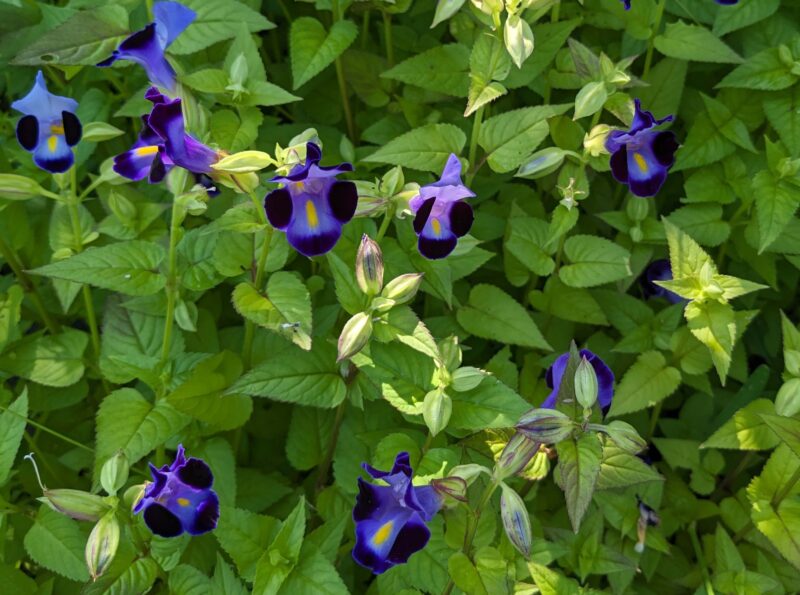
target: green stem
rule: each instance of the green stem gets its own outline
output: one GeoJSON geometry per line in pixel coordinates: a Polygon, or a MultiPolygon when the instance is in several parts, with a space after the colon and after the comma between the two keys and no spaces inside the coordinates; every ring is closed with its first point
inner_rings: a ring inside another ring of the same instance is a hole
{"type": "Polygon", "coordinates": [[[371,10],[365,10],[363,14],[362,19],[361,39],[360,46],[362,50],[366,50],[369,37],[370,14],[371,10]]]}
{"type": "Polygon", "coordinates": [[[554,23],[558,22],[560,14],[560,0],[557,0],[552,9],[551,14],[551,22],[554,23]]]}
{"type": "Polygon", "coordinates": [[[375,241],[379,243],[382,240],[386,233],[390,224],[394,217],[395,209],[394,203],[392,203],[387,209],[385,213],[380,227],[377,234],[375,241]]]}
{"type": "Polygon", "coordinates": [[[177,261],[177,245],[179,240],[181,221],[181,207],[177,197],[173,198],[170,224],[170,228],[167,278],[165,288],[167,300],[167,306],[163,337],[161,355],[159,363],[159,369],[161,372],[168,361],[171,345],[177,294],[178,294],[177,261]]]}
{"type": "Polygon", "coordinates": [[[25,420],[26,423],[63,441],[88,452],[94,453],[94,449],[84,444],[74,440],[35,421],[12,410],[5,406],[0,405],[0,410],[10,413],[25,420]]]}
{"type": "Polygon", "coordinates": [[[659,401],[654,408],[652,413],[649,430],[648,441],[652,439],[654,435],[662,409],[663,401],[659,401]]]}
{"type": "MultiPolygon", "coordinates": [[[[500,484],[496,481],[492,481],[486,486],[472,517],[467,516],[467,525],[464,541],[461,552],[470,557],[471,548],[476,534],[481,514],[486,505],[490,502],[492,496],[500,484]]],[[[443,595],[450,595],[455,585],[451,577],[441,594],[443,595]]]]}
{"type": "Polygon", "coordinates": [[[665,7],[666,0],[659,0],[656,11],[656,17],[654,25],[648,44],[642,78],[646,79],[650,71],[654,50],[654,42],[655,38],[658,33],[661,23],[665,7]]]}
{"type": "Polygon", "coordinates": [[[421,457],[423,457],[427,453],[431,446],[434,438],[430,431],[429,431],[426,437],[426,439],[422,447],[421,453],[421,457]]]}
{"type": "MultiPolygon", "coordinates": [[[[249,196],[255,207],[261,221],[264,226],[264,234],[254,276],[254,284],[256,289],[259,293],[263,291],[264,287],[264,279],[266,272],[266,262],[267,262],[274,230],[267,221],[265,212],[258,198],[254,192],[248,192],[249,196]]],[[[252,351],[255,334],[255,326],[253,322],[249,320],[245,320],[245,331],[242,352],[242,359],[245,371],[250,368],[252,361],[252,351]]]]}
{"type": "Polygon", "coordinates": [[[318,472],[315,487],[315,492],[319,493],[326,485],[331,464],[338,440],[339,435],[345,412],[349,399],[347,396],[337,408],[334,425],[329,443],[326,450],[325,457],[318,467],[318,472]]]}
{"type": "Polygon", "coordinates": [[[708,570],[704,554],[696,532],[696,523],[694,522],[690,524],[689,533],[695,555],[701,570],[707,595],[714,595],[714,591],[708,570]]]}
{"type": "Polygon", "coordinates": [[[47,311],[35,285],[28,275],[25,272],[25,267],[12,247],[6,243],[5,239],[0,236],[0,254],[12,270],[24,292],[28,294],[33,304],[43,323],[50,333],[56,334],[61,332],[61,327],[57,320],[53,319],[47,311]]]}
{"type": "MultiPolygon", "coordinates": [[[[356,139],[356,130],[347,90],[342,61],[340,57],[335,58],[335,68],[337,76],[337,80],[340,93],[340,98],[345,117],[348,134],[348,138],[355,143],[356,139]]],[[[341,14],[339,6],[339,0],[332,0],[332,6],[333,22],[336,23],[341,19],[341,14]]]]}
{"type": "Polygon", "coordinates": [[[476,160],[478,143],[483,117],[485,106],[481,106],[475,113],[471,136],[468,156],[470,168],[470,171],[467,176],[467,186],[471,183],[476,171],[476,160]]]}
{"type": "Polygon", "coordinates": [[[392,28],[392,15],[385,11],[383,13],[382,11],[385,48],[387,60],[387,68],[392,68],[395,63],[392,28]]]}

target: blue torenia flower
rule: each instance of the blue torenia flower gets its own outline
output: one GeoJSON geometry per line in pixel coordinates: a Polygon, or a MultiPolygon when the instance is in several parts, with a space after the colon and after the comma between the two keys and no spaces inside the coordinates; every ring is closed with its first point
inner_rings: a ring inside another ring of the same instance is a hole
{"type": "Polygon", "coordinates": [[[71,148],[79,142],[82,134],[82,126],[75,113],[78,105],[74,99],[58,96],[49,92],[42,72],[38,71],[32,90],[25,97],[11,103],[13,108],[24,114],[17,124],[16,133],[19,142],[22,147],[33,154],[34,161],[38,167],[53,173],[66,172],[74,163],[74,156],[71,148]]]}
{"type": "Polygon", "coordinates": [[[643,291],[646,297],[660,297],[666,299],[673,304],[680,303],[684,301],[680,296],[654,283],[656,281],[667,281],[673,279],[670,263],[667,259],[660,259],[654,261],[648,265],[644,272],[641,280],[643,291]]]}
{"type": "Polygon", "coordinates": [[[472,226],[474,216],[472,208],[464,199],[476,196],[473,192],[461,182],[461,163],[456,155],[451,153],[439,180],[432,184],[421,187],[418,195],[411,199],[409,206],[415,217],[413,223],[414,229],[418,236],[418,248],[420,253],[428,259],[440,259],[449,255],[456,247],[458,238],[467,234],[472,226]]]}
{"type": "MultiPolygon", "coordinates": [[[[587,349],[581,349],[579,353],[582,358],[586,358],[593,368],[597,377],[598,389],[598,397],[597,401],[603,411],[607,411],[611,404],[613,396],[614,374],[599,356],[587,349]]],[[[542,404],[540,408],[555,408],[559,389],[566,370],[569,359],[569,352],[558,357],[548,370],[546,374],[546,381],[548,386],[552,391],[542,404]]]]}
{"type": "Polygon", "coordinates": [[[353,171],[353,167],[349,162],[333,166],[318,166],[322,156],[320,148],[315,143],[307,143],[305,164],[296,164],[288,175],[272,177],[270,181],[284,184],[284,186],[267,194],[264,201],[267,218],[275,228],[286,232],[289,244],[302,254],[311,257],[323,254],[331,250],[340,238],[343,225],[351,220],[356,210],[358,199],[357,189],[353,182],[335,179],[340,173],[353,171]]]}
{"type": "Polygon", "coordinates": [[[109,66],[118,60],[131,60],[143,66],[151,82],[174,93],[176,86],[176,73],[165,57],[165,50],[196,18],[197,13],[177,2],[166,1],[157,3],[153,7],[154,22],[123,40],[109,58],[96,65],[102,67],[109,66]]]}
{"type": "Polygon", "coordinates": [[[432,519],[441,507],[441,498],[431,486],[416,487],[412,485],[412,472],[408,452],[399,452],[396,457],[392,470],[388,472],[380,471],[366,464],[361,465],[372,478],[385,480],[388,486],[373,485],[359,478],[359,492],[353,512],[353,519],[356,525],[356,542],[352,554],[356,562],[377,574],[381,574],[393,566],[406,563],[412,554],[424,548],[431,535],[426,523],[432,519]]]}
{"type": "Polygon", "coordinates": [[[635,196],[644,197],[654,196],[665,182],[669,168],[673,165],[675,152],[679,146],[672,131],[656,131],[655,127],[673,120],[672,114],[658,121],[650,112],[642,110],[639,100],[635,99],[635,114],[629,131],[616,130],[611,132],[606,141],[606,148],[611,154],[610,162],[612,174],[616,180],[629,186],[630,190],[635,196]]]}
{"type": "Polygon", "coordinates": [[[186,532],[192,535],[200,535],[216,528],[219,515],[219,503],[217,495],[213,489],[213,475],[209,467],[203,460],[196,458],[186,458],[183,446],[179,445],[174,463],[158,469],[150,463],[150,469],[153,480],[147,487],[142,498],[133,509],[135,514],[142,512],[145,523],[154,534],[164,537],[174,537],[186,532]]]}
{"type": "MultiPolygon", "coordinates": [[[[149,125],[150,113],[141,117],[143,126],[137,139],[130,150],[115,157],[113,170],[122,176],[137,181],[147,177],[150,183],[160,182],[173,165],[172,160],[167,156],[164,141],[149,125]]],[[[144,96],[155,105],[166,103],[169,99],[159,92],[157,88],[151,87],[144,96]]]]}

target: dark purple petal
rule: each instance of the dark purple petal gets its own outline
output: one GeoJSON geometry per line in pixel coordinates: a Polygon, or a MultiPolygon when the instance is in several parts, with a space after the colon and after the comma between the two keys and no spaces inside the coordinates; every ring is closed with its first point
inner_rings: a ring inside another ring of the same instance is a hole
{"type": "Polygon", "coordinates": [[[416,514],[412,514],[408,520],[397,535],[388,557],[391,564],[399,564],[406,563],[411,555],[423,549],[430,539],[430,531],[422,519],[416,514]]]}
{"type": "Polygon", "coordinates": [[[161,504],[154,502],[148,505],[144,511],[144,520],[149,529],[155,534],[164,537],[174,537],[183,533],[184,529],[178,517],[161,504]]]}
{"type": "Polygon", "coordinates": [[[643,145],[636,150],[628,150],[627,162],[628,170],[628,183],[631,193],[640,197],[651,197],[656,195],[666,180],[667,176],[667,168],[658,161],[649,145],[643,145]]]}
{"type": "Polygon", "coordinates": [[[216,183],[209,175],[200,173],[201,174],[195,173],[195,179],[196,183],[205,188],[206,192],[209,197],[213,197],[218,196],[221,192],[216,183]]]}
{"type": "Polygon", "coordinates": [[[394,562],[389,559],[398,536],[412,516],[419,516],[413,512],[397,506],[379,518],[369,519],[356,523],[356,543],[353,550],[353,558],[360,564],[370,569],[377,575],[399,562],[394,562]]]}
{"type": "Polygon", "coordinates": [[[330,187],[328,194],[328,199],[331,212],[341,223],[346,223],[350,221],[354,215],[357,207],[358,199],[358,194],[357,189],[354,183],[349,181],[335,181],[330,187]]]}
{"type": "Polygon", "coordinates": [[[631,127],[628,134],[634,135],[638,132],[647,130],[654,127],[673,120],[673,116],[669,115],[661,119],[656,119],[651,112],[641,109],[641,104],[638,98],[635,101],[635,112],[631,127]]]}
{"type": "Polygon", "coordinates": [[[292,218],[286,229],[287,241],[299,252],[308,257],[324,254],[333,248],[341,236],[342,224],[332,213],[326,197],[303,192],[292,196],[293,204],[293,211],[292,218]]]}
{"type": "Polygon", "coordinates": [[[183,483],[199,490],[210,488],[213,483],[213,475],[208,465],[202,460],[193,457],[186,460],[185,464],[177,468],[177,476],[183,483]]]}
{"type": "Polygon", "coordinates": [[[612,130],[608,135],[605,142],[605,147],[608,152],[612,154],[618,151],[620,147],[624,146],[624,142],[623,137],[627,136],[626,132],[619,130],[612,130]]]}
{"type": "Polygon", "coordinates": [[[462,168],[460,160],[456,155],[451,153],[446,163],[442,173],[440,179],[436,184],[437,186],[450,185],[461,185],[461,174],[462,168]]]}
{"type": "Polygon", "coordinates": [[[149,183],[153,184],[161,182],[167,174],[169,168],[167,166],[164,162],[164,148],[160,146],[158,151],[154,157],[149,172],[148,179],[149,183]]]}
{"type": "Polygon", "coordinates": [[[663,281],[672,280],[673,277],[669,261],[665,259],[660,259],[652,262],[645,270],[641,279],[642,289],[646,298],[660,297],[666,299],[674,304],[682,302],[683,298],[673,292],[653,283],[656,281],[663,281]]]}
{"type": "Polygon", "coordinates": [[[362,463],[362,468],[375,479],[384,479],[392,475],[395,475],[401,473],[407,477],[410,478],[413,472],[410,463],[410,454],[404,451],[397,454],[391,471],[388,472],[379,470],[366,463],[362,463]]]}
{"type": "Polygon", "coordinates": [[[725,5],[733,5],[737,4],[739,0],[715,0],[718,4],[725,5]]]}
{"type": "Polygon", "coordinates": [[[618,182],[627,183],[628,179],[627,150],[625,146],[621,145],[619,149],[610,156],[610,164],[612,175],[618,182]]]}
{"type": "Polygon", "coordinates": [[[62,173],[68,170],[74,162],[74,157],[71,149],[67,143],[63,134],[51,134],[53,135],[44,136],[44,140],[38,144],[34,153],[34,161],[37,166],[52,173],[62,173]]]}
{"type": "Polygon", "coordinates": [[[462,237],[468,233],[474,221],[474,215],[472,207],[464,201],[459,201],[452,204],[450,211],[450,228],[457,237],[462,237]]]}
{"type": "Polygon", "coordinates": [[[413,223],[413,227],[416,233],[420,234],[424,228],[435,202],[435,198],[431,198],[424,201],[417,211],[413,223]]]}
{"type": "Polygon", "coordinates": [[[655,136],[652,143],[652,151],[657,161],[662,165],[666,167],[671,167],[675,161],[675,153],[679,147],[674,133],[670,131],[661,131],[655,136]]]}
{"type": "MultiPolygon", "coordinates": [[[[604,411],[610,406],[613,396],[614,374],[600,357],[587,349],[581,349],[579,353],[581,357],[586,358],[594,369],[598,383],[598,402],[604,411]]],[[[553,389],[540,407],[545,408],[554,408],[557,402],[557,397],[562,379],[566,371],[569,359],[569,352],[558,357],[548,370],[546,377],[548,386],[553,389]]]]}
{"type": "Polygon", "coordinates": [[[80,141],[82,134],[82,126],[77,116],[70,112],[64,111],[62,114],[62,124],[66,141],[69,146],[75,146],[80,141]]]}
{"type": "Polygon", "coordinates": [[[196,517],[193,526],[186,529],[191,535],[200,535],[206,533],[215,529],[219,518],[219,503],[218,498],[212,490],[206,499],[196,508],[196,517]]]}
{"type": "Polygon", "coordinates": [[[148,120],[148,124],[157,135],[164,141],[167,155],[174,163],[194,173],[213,173],[211,165],[218,160],[218,153],[185,133],[185,127],[183,117],[181,99],[176,99],[169,102],[155,105],[148,120]]]}
{"type": "Polygon", "coordinates": [[[418,511],[424,521],[430,521],[440,509],[442,504],[441,496],[430,486],[415,487],[411,486],[419,506],[418,511]]]}
{"type": "Polygon", "coordinates": [[[39,126],[37,118],[32,115],[25,115],[19,121],[16,130],[16,134],[19,144],[26,150],[30,152],[34,151],[39,141],[39,126]]]}
{"type": "Polygon", "coordinates": [[[149,87],[145,94],[145,99],[153,103],[154,105],[169,102],[170,100],[166,95],[162,94],[158,88],[154,86],[149,87]]]}
{"type": "Polygon", "coordinates": [[[378,486],[368,483],[359,477],[358,482],[359,493],[356,498],[356,504],[353,510],[353,520],[357,522],[371,518],[379,517],[393,506],[397,506],[397,501],[391,488],[384,486],[378,486]]]}
{"type": "Polygon", "coordinates": [[[113,61],[127,59],[140,64],[145,70],[151,82],[172,91],[176,89],[176,73],[165,57],[164,48],[158,38],[156,27],[156,23],[151,23],[143,29],[126,38],[118,47],[115,53],[114,60],[107,60],[98,64],[98,66],[109,66],[113,61]]]}
{"type": "Polygon", "coordinates": [[[158,145],[138,147],[114,157],[114,161],[113,170],[120,175],[129,179],[136,181],[143,179],[149,175],[159,150],[158,145]]]}
{"type": "Polygon", "coordinates": [[[626,10],[630,10],[631,6],[631,0],[620,0],[622,1],[624,5],[626,10]]]}
{"type": "Polygon", "coordinates": [[[436,260],[444,258],[451,254],[457,245],[457,238],[453,233],[450,236],[442,238],[433,238],[420,235],[418,242],[418,249],[421,255],[431,260],[436,260]]]}
{"type": "Polygon", "coordinates": [[[277,229],[281,230],[285,230],[291,220],[293,209],[293,204],[291,196],[289,192],[286,188],[281,188],[268,193],[265,198],[264,205],[267,217],[271,225],[277,229]]]}

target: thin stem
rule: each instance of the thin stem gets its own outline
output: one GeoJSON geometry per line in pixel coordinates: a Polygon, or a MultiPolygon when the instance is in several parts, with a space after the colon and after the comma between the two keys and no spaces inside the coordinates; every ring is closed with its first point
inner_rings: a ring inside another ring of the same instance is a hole
{"type": "Polygon", "coordinates": [[[371,10],[365,10],[362,16],[362,20],[361,41],[360,46],[362,50],[366,50],[369,37],[369,30],[371,10]]]}
{"type": "MultiPolygon", "coordinates": [[[[335,58],[335,67],[337,76],[337,80],[340,93],[340,98],[345,117],[348,134],[349,139],[354,142],[357,140],[356,135],[356,130],[348,95],[342,62],[340,57],[335,58]]],[[[339,0],[331,0],[331,4],[334,24],[341,19],[341,14],[339,6],[339,0]]]]}
{"type": "Polygon", "coordinates": [[[714,595],[715,592],[713,588],[704,554],[696,532],[696,523],[694,522],[690,524],[689,533],[695,555],[701,570],[707,595],[714,595]]]}
{"type": "Polygon", "coordinates": [[[395,63],[392,28],[392,15],[384,10],[382,13],[383,20],[384,38],[387,61],[387,66],[389,69],[393,67],[395,63]]]}
{"type": "Polygon", "coordinates": [[[6,243],[4,238],[0,237],[0,254],[12,270],[24,292],[28,294],[36,310],[45,326],[53,335],[61,332],[60,324],[48,313],[34,283],[25,272],[25,267],[12,247],[6,243]]]}
{"type": "Polygon", "coordinates": [[[326,485],[331,464],[338,440],[339,435],[345,412],[349,400],[347,396],[338,407],[336,411],[336,415],[332,432],[331,437],[326,450],[325,457],[318,467],[318,473],[315,486],[316,493],[319,493],[326,485]]]}
{"type": "Polygon", "coordinates": [[[169,245],[167,278],[165,288],[167,300],[167,306],[159,368],[161,371],[169,359],[174,323],[174,318],[178,289],[177,266],[177,246],[180,234],[181,218],[181,207],[176,196],[172,204],[169,245]]]}
{"type": "Polygon", "coordinates": [[[649,429],[648,440],[652,439],[654,435],[659,420],[663,405],[663,401],[659,401],[654,408],[651,417],[650,425],[649,429]]]}
{"type": "Polygon", "coordinates": [[[430,431],[429,431],[426,437],[426,439],[422,447],[421,454],[422,458],[427,453],[431,446],[434,438],[430,431]]]}
{"type": "Polygon", "coordinates": [[[377,234],[375,241],[379,243],[383,238],[388,229],[388,228],[394,217],[395,210],[395,206],[393,203],[387,210],[384,215],[382,222],[377,234]]]}
{"type": "Polygon", "coordinates": [[[76,447],[91,453],[94,453],[94,449],[72,439],[49,428],[31,419],[12,410],[5,406],[0,405],[0,409],[4,412],[8,412],[20,418],[24,419],[26,423],[34,427],[76,447]]]}
{"type": "Polygon", "coordinates": [[[552,6],[551,17],[551,22],[554,23],[558,22],[560,13],[560,0],[557,0],[553,7],[552,6]]]}
{"type": "Polygon", "coordinates": [[[646,79],[648,76],[652,62],[654,50],[654,42],[655,38],[658,33],[661,23],[665,7],[666,0],[659,0],[659,4],[657,5],[655,22],[653,28],[648,44],[642,78],[646,79]]]}
{"type": "MultiPolygon", "coordinates": [[[[258,198],[254,192],[248,192],[249,196],[255,207],[261,221],[261,223],[265,225],[263,238],[254,276],[254,284],[256,289],[259,293],[263,291],[264,285],[264,278],[266,274],[266,264],[269,253],[274,230],[267,221],[265,212],[258,198]]],[[[252,351],[255,334],[255,326],[253,322],[249,320],[245,320],[245,332],[242,351],[242,359],[245,371],[250,368],[252,361],[252,351]]]]}
{"type": "Polygon", "coordinates": [[[470,166],[470,171],[467,176],[467,186],[471,183],[476,171],[476,160],[478,143],[483,117],[485,106],[481,106],[475,113],[470,141],[468,157],[470,166]]]}

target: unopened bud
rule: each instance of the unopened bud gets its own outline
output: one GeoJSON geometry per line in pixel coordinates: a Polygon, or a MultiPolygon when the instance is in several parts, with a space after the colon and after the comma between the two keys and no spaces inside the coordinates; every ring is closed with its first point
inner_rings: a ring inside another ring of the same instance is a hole
{"type": "Polygon", "coordinates": [[[530,439],[545,444],[555,444],[569,437],[575,427],[572,421],[566,414],[554,409],[532,409],[521,417],[516,428],[530,439]]]}
{"type": "Polygon", "coordinates": [[[420,287],[423,277],[423,273],[411,273],[398,276],[387,284],[381,293],[381,296],[393,300],[397,305],[407,303],[414,299],[420,287]]]}
{"type": "Polygon", "coordinates": [[[115,455],[107,460],[101,469],[100,482],[106,492],[110,495],[114,496],[117,492],[128,480],[130,466],[127,458],[123,451],[118,451],[115,455]]]}
{"type": "Polygon", "coordinates": [[[461,502],[467,502],[467,492],[468,484],[463,478],[455,476],[450,476],[440,479],[435,479],[431,481],[431,485],[436,492],[441,496],[445,505],[449,504],[455,504],[455,502],[447,502],[453,500],[461,502]]]}
{"type": "Polygon", "coordinates": [[[142,484],[139,484],[129,487],[125,492],[123,496],[123,501],[125,506],[128,510],[132,510],[144,495],[147,486],[147,482],[142,484]]]}
{"type": "Polygon", "coordinates": [[[388,171],[383,177],[380,183],[379,189],[382,196],[391,197],[401,191],[405,183],[403,171],[401,166],[396,166],[388,171]]]}
{"type": "Polygon", "coordinates": [[[608,154],[605,144],[608,135],[612,128],[608,125],[604,124],[598,124],[591,129],[584,137],[583,142],[584,149],[593,157],[597,157],[601,155],[608,154]]]}
{"type": "Polygon", "coordinates": [[[461,478],[470,486],[474,481],[477,478],[482,474],[490,475],[491,473],[489,469],[479,464],[465,464],[454,467],[450,471],[450,476],[461,478]]]}
{"type": "Polygon", "coordinates": [[[96,521],[112,509],[103,497],[79,490],[69,489],[48,489],[43,483],[36,463],[32,454],[28,454],[24,458],[30,460],[33,466],[36,477],[44,496],[38,499],[58,512],[77,520],[96,521]]]}
{"type": "Polygon", "coordinates": [[[576,399],[583,408],[590,409],[595,403],[598,396],[598,384],[595,369],[584,355],[578,365],[574,378],[576,399]]]}
{"type": "Polygon", "coordinates": [[[88,539],[85,549],[85,557],[88,569],[93,580],[101,576],[108,568],[114,559],[120,540],[120,527],[114,512],[109,512],[100,519],[94,527],[88,539]]]}
{"type": "Polygon", "coordinates": [[[549,147],[536,152],[524,163],[520,167],[515,175],[517,177],[523,177],[533,179],[539,178],[551,173],[560,167],[564,160],[566,155],[565,151],[557,147],[549,147]]]}
{"type": "Polygon", "coordinates": [[[649,216],[651,201],[635,197],[631,197],[626,204],[626,213],[631,220],[635,222],[642,222],[649,216]]]}
{"type": "Polygon", "coordinates": [[[360,312],[349,319],[342,330],[338,340],[338,353],[337,362],[347,359],[361,351],[370,339],[372,332],[372,319],[369,313],[360,312]]]}
{"type": "Polygon", "coordinates": [[[635,428],[626,422],[615,420],[605,426],[603,430],[619,448],[631,454],[636,454],[644,450],[647,446],[647,442],[640,436],[635,428]]]}
{"type": "Polygon", "coordinates": [[[540,443],[530,439],[521,432],[517,432],[508,442],[498,458],[495,465],[494,476],[496,480],[503,480],[520,472],[527,466],[533,457],[539,451],[540,443]]]}
{"type": "Polygon", "coordinates": [[[515,491],[503,483],[501,483],[502,492],[500,501],[501,507],[501,517],[506,534],[513,545],[525,558],[529,558],[532,542],[532,533],[530,520],[527,509],[523,500],[515,491]]]}
{"type": "Polygon", "coordinates": [[[24,176],[13,174],[0,174],[0,198],[12,200],[23,200],[37,196],[57,196],[41,187],[37,182],[24,176]]]}
{"type": "Polygon", "coordinates": [[[384,264],[380,246],[366,234],[363,234],[356,258],[356,278],[359,286],[364,293],[371,296],[379,293],[383,287],[384,269],[384,264]]]}
{"type": "Polygon", "coordinates": [[[445,393],[443,389],[436,389],[427,393],[424,399],[422,411],[424,420],[432,436],[435,436],[446,428],[452,413],[452,400],[450,396],[445,393]]]}

